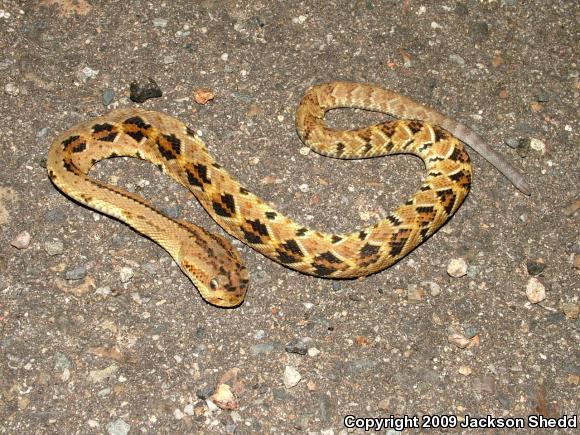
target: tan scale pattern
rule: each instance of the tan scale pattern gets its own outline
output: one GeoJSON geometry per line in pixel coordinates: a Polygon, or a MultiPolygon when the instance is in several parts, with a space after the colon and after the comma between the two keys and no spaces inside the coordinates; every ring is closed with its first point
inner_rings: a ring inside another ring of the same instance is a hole
{"type": "MultiPolygon", "coordinates": [[[[173,179],[189,188],[215,221],[230,234],[278,263],[307,274],[333,278],[349,278],[368,275],[384,269],[400,259],[435,232],[459,207],[470,190],[471,164],[463,144],[446,130],[453,129],[471,137],[470,131],[437,113],[401,96],[377,87],[353,83],[336,82],[313,87],[307,92],[297,112],[297,130],[303,141],[321,154],[347,159],[366,158],[399,153],[414,154],[424,160],[427,174],[419,190],[385,219],[372,226],[347,234],[324,233],[304,226],[283,215],[245,188],[214,160],[200,139],[181,122],[170,116],[137,108],[119,109],[76,126],[57,137],[50,148],[47,167],[50,178],[61,191],[85,205],[123,221],[167,250],[209,303],[221,306],[236,306],[242,302],[248,286],[248,273],[238,253],[228,240],[193,224],[172,219],[162,214],[143,198],[87,176],[93,164],[102,159],[117,156],[138,157],[152,162],[173,179]],[[328,128],[323,120],[325,112],[336,107],[353,107],[436,121],[447,128],[417,120],[392,121],[353,131],[339,131],[328,128]]],[[[519,176],[500,155],[503,166],[519,176]]]]}

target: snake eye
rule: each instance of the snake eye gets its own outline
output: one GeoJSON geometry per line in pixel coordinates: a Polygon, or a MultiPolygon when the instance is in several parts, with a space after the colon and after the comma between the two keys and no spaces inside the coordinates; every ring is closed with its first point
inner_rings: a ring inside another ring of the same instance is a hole
{"type": "Polygon", "coordinates": [[[217,290],[219,287],[219,282],[216,278],[212,278],[210,282],[210,286],[212,290],[217,290]]]}

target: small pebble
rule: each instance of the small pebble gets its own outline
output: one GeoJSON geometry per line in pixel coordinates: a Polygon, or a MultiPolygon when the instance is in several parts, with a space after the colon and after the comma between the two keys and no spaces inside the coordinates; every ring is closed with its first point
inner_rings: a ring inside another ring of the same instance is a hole
{"type": "Polygon", "coordinates": [[[111,104],[114,99],[114,90],[109,88],[107,88],[103,90],[102,95],[102,99],[104,106],[109,106],[107,105],[111,104]]]}
{"type": "Polygon", "coordinates": [[[520,148],[523,145],[524,141],[520,138],[511,137],[504,139],[504,143],[510,147],[511,148],[516,149],[520,148]]]}
{"type": "Polygon", "coordinates": [[[309,147],[305,146],[300,148],[299,152],[301,155],[306,156],[310,154],[311,150],[309,147]]]}
{"type": "Polygon", "coordinates": [[[296,338],[292,340],[285,346],[285,348],[286,352],[293,353],[301,355],[306,355],[308,351],[308,346],[307,342],[310,341],[303,338],[296,338]]]}
{"type": "Polygon", "coordinates": [[[546,298],[545,286],[535,277],[531,277],[528,282],[526,286],[526,295],[529,301],[534,304],[538,303],[542,301],[546,298]]]}
{"type": "Polygon", "coordinates": [[[270,276],[266,271],[259,269],[252,273],[252,280],[255,284],[259,285],[264,284],[270,281],[271,277],[270,276]]]}
{"type": "Polygon", "coordinates": [[[544,142],[540,140],[535,138],[531,138],[530,141],[530,148],[534,150],[539,152],[541,155],[545,154],[546,150],[546,146],[544,142]]]}
{"type": "Polygon", "coordinates": [[[470,339],[476,336],[477,335],[477,331],[475,327],[471,326],[465,326],[464,329],[465,336],[469,339],[470,339]]]}
{"type": "Polygon", "coordinates": [[[309,191],[309,187],[308,184],[304,184],[306,183],[299,185],[299,190],[303,192],[304,193],[308,192],[309,191]]]}
{"type": "Polygon", "coordinates": [[[430,295],[434,297],[438,296],[441,292],[441,288],[436,282],[432,281],[426,281],[421,283],[422,286],[428,287],[430,291],[430,295]]]}
{"type": "Polygon", "coordinates": [[[147,81],[143,80],[137,81],[133,81],[130,85],[130,97],[131,101],[138,103],[142,103],[149,99],[162,97],[162,92],[158,85],[152,78],[148,78],[147,81]]]}
{"type": "Polygon", "coordinates": [[[7,83],[4,88],[5,93],[11,96],[16,96],[18,95],[20,91],[18,87],[13,83],[7,83]]]}
{"type": "Polygon", "coordinates": [[[86,266],[82,265],[81,265],[67,271],[64,277],[68,280],[79,280],[84,278],[87,274],[86,266]]]}
{"type": "Polygon", "coordinates": [[[286,366],[284,373],[283,380],[284,384],[287,388],[291,388],[298,384],[299,383],[301,379],[301,375],[300,374],[294,367],[290,366],[286,366]]]}
{"type": "Polygon", "coordinates": [[[239,408],[239,405],[229,385],[224,383],[220,383],[217,387],[215,392],[209,399],[216,404],[220,408],[226,410],[231,410],[239,408]]]}
{"type": "Polygon", "coordinates": [[[569,303],[564,303],[560,306],[564,314],[568,320],[574,320],[578,319],[580,312],[580,304],[571,302],[567,302],[569,303]]]}
{"type": "Polygon", "coordinates": [[[124,421],[123,419],[119,418],[118,419],[107,424],[106,428],[109,435],[126,435],[129,433],[131,426],[124,421]]]}
{"type": "Polygon", "coordinates": [[[108,296],[112,294],[111,288],[108,286],[103,286],[105,287],[100,287],[95,290],[95,294],[100,296],[104,296],[104,297],[108,296]]]}
{"type": "Polygon", "coordinates": [[[322,421],[327,422],[331,421],[332,413],[332,404],[329,395],[325,394],[321,394],[319,403],[320,409],[320,414],[322,421]]]}
{"type": "Polygon", "coordinates": [[[61,352],[57,352],[55,355],[55,370],[60,371],[71,368],[71,363],[67,356],[61,352]]]}
{"type": "Polygon", "coordinates": [[[154,17],[153,22],[154,27],[158,27],[163,28],[167,26],[168,20],[167,20],[163,18],[155,18],[154,17]]]}
{"type": "Polygon", "coordinates": [[[472,373],[472,369],[468,366],[464,366],[466,365],[462,366],[458,369],[458,372],[464,376],[468,376],[472,373]]]}
{"type": "Polygon", "coordinates": [[[133,278],[134,274],[133,270],[129,267],[122,267],[120,273],[120,279],[122,283],[126,283],[130,281],[133,278]]]}
{"type": "Polygon", "coordinates": [[[469,34],[473,42],[478,43],[482,42],[488,39],[490,34],[489,27],[487,23],[482,21],[479,21],[470,26],[469,34]]]}
{"type": "Polygon", "coordinates": [[[48,255],[51,256],[61,255],[64,251],[64,246],[62,241],[53,239],[53,240],[46,241],[44,244],[44,248],[48,255]]]}
{"type": "Polygon", "coordinates": [[[569,204],[564,208],[564,214],[569,217],[573,217],[580,209],[580,199],[576,200],[575,200],[569,204]]]}
{"type": "Polygon", "coordinates": [[[83,68],[80,72],[79,76],[83,82],[85,82],[89,79],[93,79],[98,75],[99,71],[100,70],[95,70],[87,66],[83,68]]]}
{"type": "Polygon", "coordinates": [[[208,399],[213,393],[214,392],[214,388],[213,387],[208,385],[196,391],[196,395],[199,399],[204,400],[208,399]]]}
{"type": "Polygon", "coordinates": [[[257,330],[254,335],[254,339],[259,340],[263,339],[266,335],[266,332],[263,330],[257,330]]]}
{"type": "Polygon", "coordinates": [[[198,88],[200,89],[196,89],[193,93],[193,97],[194,101],[198,104],[204,105],[211,101],[215,98],[215,94],[211,89],[207,88],[198,88]]]}
{"type": "Polygon", "coordinates": [[[45,137],[50,129],[48,128],[50,127],[44,127],[37,131],[36,136],[37,138],[41,138],[45,137]]]}
{"type": "Polygon", "coordinates": [[[307,429],[309,421],[310,421],[310,416],[306,414],[302,414],[295,420],[294,424],[294,428],[298,430],[299,431],[304,431],[307,429]]]}
{"type": "Polygon", "coordinates": [[[29,245],[31,240],[31,236],[27,231],[23,231],[17,235],[10,243],[12,246],[18,249],[26,249],[29,245]]]}
{"type": "Polygon", "coordinates": [[[292,18],[292,22],[295,24],[302,24],[307,20],[307,16],[301,15],[300,16],[292,18]]]}
{"type": "Polygon", "coordinates": [[[255,345],[250,348],[250,353],[255,356],[272,352],[274,349],[274,345],[271,343],[261,343],[256,345],[255,345]]]}
{"type": "Polygon", "coordinates": [[[418,303],[422,301],[425,297],[425,291],[422,287],[418,287],[415,285],[409,285],[407,289],[407,301],[410,303],[418,303]]]}
{"type": "Polygon", "coordinates": [[[91,370],[89,373],[89,380],[94,383],[98,383],[106,379],[111,378],[118,370],[118,366],[115,364],[113,364],[101,370],[91,370]]]}
{"type": "Polygon", "coordinates": [[[308,356],[313,357],[314,357],[318,356],[321,352],[320,350],[315,347],[310,347],[308,350],[308,356]]]}
{"type": "Polygon", "coordinates": [[[450,60],[460,66],[464,66],[465,64],[465,60],[460,56],[455,54],[451,54],[449,57],[450,60]]]}
{"type": "Polygon", "coordinates": [[[532,276],[537,276],[541,274],[544,270],[546,266],[545,262],[543,258],[539,258],[535,259],[528,259],[526,263],[526,266],[528,274],[532,276]]]}
{"type": "Polygon", "coordinates": [[[209,411],[214,412],[218,411],[219,409],[219,408],[214,402],[209,399],[205,399],[207,400],[205,401],[209,411]]]}
{"type": "Polygon", "coordinates": [[[57,208],[53,209],[51,209],[46,212],[44,216],[44,219],[51,223],[61,223],[66,219],[66,215],[65,214],[61,209],[57,208]]]}
{"type": "Polygon", "coordinates": [[[195,412],[194,409],[194,405],[190,403],[185,406],[183,412],[186,414],[190,416],[193,416],[195,412]]]}
{"type": "Polygon", "coordinates": [[[448,336],[448,341],[454,344],[458,347],[462,349],[466,348],[470,343],[470,339],[469,339],[465,336],[462,334],[455,333],[448,336]]]}
{"type": "Polygon", "coordinates": [[[186,415],[179,409],[175,409],[173,413],[174,417],[178,420],[180,420],[186,415]]]}
{"type": "Polygon", "coordinates": [[[454,278],[458,278],[466,275],[467,271],[467,264],[463,258],[455,258],[457,259],[452,259],[449,263],[447,267],[447,273],[454,278]]]}
{"type": "Polygon", "coordinates": [[[580,254],[580,241],[576,241],[567,245],[568,252],[574,254],[580,254]]]}

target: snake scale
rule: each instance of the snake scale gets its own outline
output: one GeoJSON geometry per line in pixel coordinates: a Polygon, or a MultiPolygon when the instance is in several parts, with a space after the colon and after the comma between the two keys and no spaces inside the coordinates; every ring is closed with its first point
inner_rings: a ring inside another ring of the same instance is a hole
{"type": "Polygon", "coordinates": [[[345,159],[367,158],[405,152],[420,157],[426,165],[426,175],[418,191],[380,222],[348,234],[326,233],[301,225],[278,211],[244,187],[216,162],[195,132],[173,117],[137,108],[119,109],[71,128],[55,139],[50,148],[47,163],[49,177],[62,192],[84,205],[120,220],[157,243],[167,251],[196,286],[204,299],[211,304],[226,307],[238,306],[244,299],[249,281],[248,273],[238,252],[227,239],[188,222],[167,217],[140,196],[88,176],[89,169],[99,160],[119,156],[137,157],[150,161],[171,178],[188,188],[211,216],[225,231],[272,260],[303,273],[327,278],[351,278],[373,274],[395,263],[428,238],[452,216],[469,192],[472,173],[470,160],[461,140],[473,147],[509,178],[523,192],[529,195],[529,188],[521,174],[502,157],[491,149],[470,129],[408,98],[379,87],[357,83],[333,82],[312,87],[305,95],[297,111],[296,126],[301,140],[319,154],[345,159]],[[346,131],[331,129],[325,124],[324,117],[327,110],[348,107],[383,112],[405,119],[389,121],[361,129],[346,131]]]}

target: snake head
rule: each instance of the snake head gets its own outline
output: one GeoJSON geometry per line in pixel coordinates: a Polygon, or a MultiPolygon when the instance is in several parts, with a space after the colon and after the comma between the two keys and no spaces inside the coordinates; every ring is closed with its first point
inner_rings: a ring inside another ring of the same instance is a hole
{"type": "Polygon", "coordinates": [[[213,305],[221,307],[234,307],[240,305],[244,300],[249,281],[249,275],[239,253],[227,239],[215,234],[207,232],[209,245],[204,246],[204,253],[194,249],[181,249],[179,264],[181,268],[194,284],[205,301],[213,305]]]}

